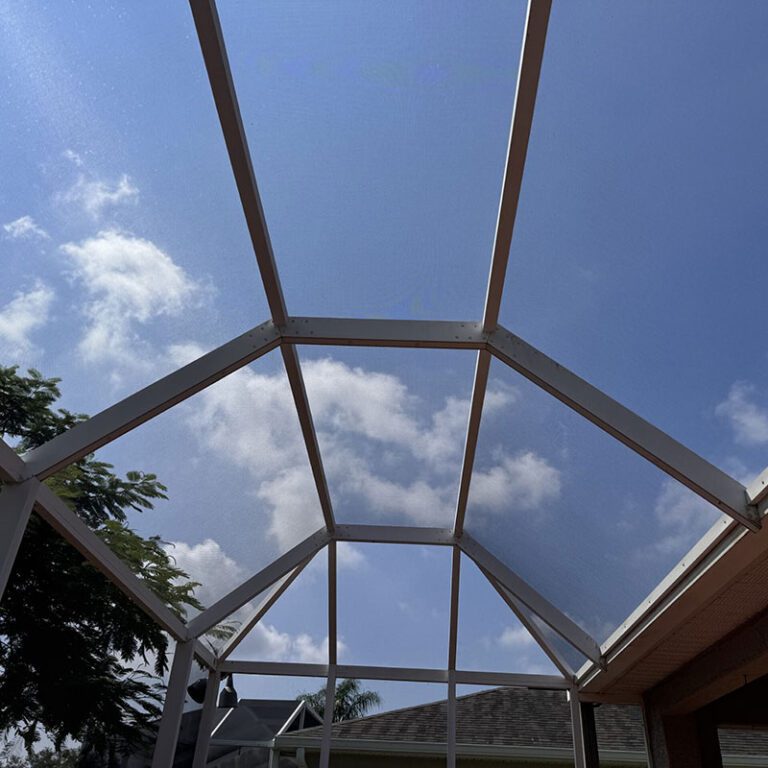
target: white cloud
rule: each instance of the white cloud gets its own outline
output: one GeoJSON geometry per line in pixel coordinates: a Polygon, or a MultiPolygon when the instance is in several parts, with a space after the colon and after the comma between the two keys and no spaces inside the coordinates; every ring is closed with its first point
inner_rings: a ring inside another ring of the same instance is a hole
{"type": "Polygon", "coordinates": [[[71,162],[78,167],[82,167],[84,163],[81,155],[75,151],[68,147],[63,153],[63,157],[71,162]]]}
{"type": "Polygon", "coordinates": [[[194,580],[200,582],[200,586],[196,588],[196,596],[205,607],[209,606],[244,582],[251,574],[225,553],[217,542],[209,538],[198,544],[192,545],[185,542],[172,542],[164,546],[167,553],[175,560],[176,564],[194,580]]]}
{"type": "MultiPolygon", "coordinates": [[[[193,580],[201,583],[196,589],[196,595],[204,606],[210,605],[241,584],[252,574],[224,552],[218,543],[210,538],[199,544],[191,545],[185,542],[175,542],[165,545],[166,550],[180,568],[193,580]]],[[[308,632],[301,632],[295,635],[278,630],[274,625],[262,621],[253,628],[238,648],[238,655],[266,661],[294,661],[312,663],[326,663],[328,658],[328,637],[317,640],[308,632]]],[[[253,603],[247,603],[230,618],[237,623],[247,619],[255,609],[253,603]]],[[[348,649],[342,641],[337,640],[337,651],[340,655],[348,649]]]]}
{"type": "Polygon", "coordinates": [[[721,515],[713,506],[673,479],[666,479],[663,483],[654,507],[654,514],[659,526],[660,536],[653,546],[653,554],[669,557],[670,555],[680,557],[708,530],[721,515]]]}
{"type": "Polygon", "coordinates": [[[529,510],[541,507],[557,499],[561,491],[561,483],[560,472],[545,459],[530,451],[525,451],[512,456],[501,454],[497,457],[499,464],[486,471],[474,471],[470,491],[472,504],[492,511],[515,510],[529,510]]]}
{"type": "Polygon", "coordinates": [[[54,298],[54,291],[39,280],[30,291],[16,293],[13,299],[0,310],[0,352],[11,362],[21,357],[34,354],[36,350],[30,338],[32,333],[47,323],[50,306],[54,298]]]}
{"type": "Polygon", "coordinates": [[[523,626],[507,626],[495,640],[495,645],[503,651],[511,653],[514,657],[514,671],[522,673],[541,674],[551,673],[556,671],[552,662],[548,659],[535,640],[523,626]]]}
{"type": "Polygon", "coordinates": [[[85,288],[86,298],[83,309],[88,322],[78,348],[84,360],[94,363],[107,362],[113,364],[116,370],[136,368],[144,369],[152,366],[152,356],[146,353],[145,345],[135,328],[161,316],[175,316],[197,301],[202,290],[171,257],[151,241],[113,230],[106,230],[78,243],[67,243],[60,247],[71,260],[73,278],[85,288]]]}
{"type": "Polygon", "coordinates": [[[726,399],[717,406],[715,410],[716,414],[728,421],[734,433],[735,440],[746,445],[756,445],[768,443],[768,408],[763,407],[754,402],[755,387],[749,383],[741,381],[733,384],[726,399]]]}
{"type": "Polygon", "coordinates": [[[498,639],[498,644],[504,648],[509,649],[514,649],[538,647],[537,643],[524,627],[521,626],[517,627],[508,627],[504,629],[501,635],[498,639]]]}
{"type": "Polygon", "coordinates": [[[100,179],[89,179],[82,173],[76,182],[63,196],[65,202],[74,203],[82,207],[85,212],[95,219],[101,215],[105,208],[127,203],[134,204],[138,201],[139,190],[124,173],[115,184],[110,184],[100,179]]]}
{"type": "Polygon", "coordinates": [[[361,569],[366,563],[366,557],[360,549],[349,542],[342,541],[337,543],[337,566],[341,569],[352,570],[352,571],[361,569]]]}
{"type": "Polygon", "coordinates": [[[9,238],[16,239],[32,239],[36,238],[45,239],[49,239],[48,233],[36,223],[31,216],[26,215],[3,225],[3,228],[9,238]]]}
{"type": "MultiPolygon", "coordinates": [[[[303,371],[327,475],[338,505],[361,508],[388,521],[403,519],[419,525],[441,524],[450,519],[455,505],[455,479],[459,471],[469,407],[468,401],[450,397],[431,416],[420,411],[420,402],[397,376],[352,367],[327,358],[304,362],[303,371]],[[393,457],[394,466],[409,465],[410,476],[404,478],[399,471],[383,472],[381,466],[393,457]],[[383,456],[371,451],[371,444],[385,450],[383,456]]],[[[322,526],[322,518],[289,387],[283,374],[264,374],[243,368],[205,391],[187,415],[188,425],[208,449],[219,452],[248,472],[253,483],[252,493],[263,502],[268,519],[267,529],[282,551],[322,526]]],[[[543,459],[530,452],[511,457],[502,456],[500,466],[480,474],[479,493],[485,507],[493,512],[511,502],[529,510],[558,495],[560,487],[559,473],[543,459]]],[[[493,385],[488,391],[488,408],[492,411],[506,407],[516,399],[517,391],[493,385]]],[[[181,364],[199,355],[202,349],[190,344],[171,349],[173,360],[181,364]]]]}

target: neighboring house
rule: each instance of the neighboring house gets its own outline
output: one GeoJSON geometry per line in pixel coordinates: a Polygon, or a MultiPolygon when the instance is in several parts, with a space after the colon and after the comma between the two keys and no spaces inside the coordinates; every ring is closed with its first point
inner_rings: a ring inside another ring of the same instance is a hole
{"type": "MultiPolygon", "coordinates": [[[[513,766],[530,768],[573,764],[572,734],[569,707],[565,694],[558,691],[500,688],[457,698],[457,764],[479,768],[513,766]]],[[[331,763],[333,768],[443,768],[445,764],[445,745],[447,721],[446,702],[442,701],[333,724],[331,763]]],[[[647,766],[643,721],[639,707],[602,704],[596,707],[595,716],[601,767],[647,766]]],[[[720,730],[724,766],[741,767],[768,766],[768,733],[754,730],[720,730]]],[[[276,756],[293,758],[298,766],[318,766],[321,727],[280,733],[273,742],[276,756]]]]}
{"type": "MultiPolygon", "coordinates": [[[[237,709],[216,709],[208,756],[208,765],[225,768],[294,768],[296,761],[287,757],[270,765],[270,754],[273,741],[276,736],[321,724],[321,720],[313,710],[303,702],[292,700],[270,700],[240,699],[237,709]]],[[[183,713],[173,768],[191,768],[202,709],[196,709],[183,713]]],[[[122,768],[150,768],[152,760],[152,749],[145,753],[132,755],[123,762],[122,768]]]]}

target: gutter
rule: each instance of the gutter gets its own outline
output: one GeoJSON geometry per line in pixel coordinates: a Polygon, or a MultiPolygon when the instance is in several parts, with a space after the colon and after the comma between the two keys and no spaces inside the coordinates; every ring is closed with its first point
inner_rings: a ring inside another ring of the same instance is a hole
{"type": "MultiPolygon", "coordinates": [[[[545,761],[573,766],[573,748],[536,746],[492,745],[456,743],[456,755],[469,758],[506,759],[516,762],[545,761]]],[[[337,738],[331,739],[331,750],[338,753],[379,754],[444,757],[446,753],[446,744],[439,742],[420,742],[393,740],[337,738]]],[[[601,762],[625,766],[648,766],[647,753],[630,750],[600,749],[601,762]]],[[[310,751],[320,751],[321,738],[286,734],[275,739],[274,748],[282,752],[303,749],[310,751]]],[[[723,755],[723,765],[729,768],[765,768],[768,764],[768,756],[745,756],[723,755]]]]}

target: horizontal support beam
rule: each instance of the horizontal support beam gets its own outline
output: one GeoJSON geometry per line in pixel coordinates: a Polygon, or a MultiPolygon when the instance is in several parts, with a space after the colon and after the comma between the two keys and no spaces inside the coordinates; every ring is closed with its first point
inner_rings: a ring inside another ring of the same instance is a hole
{"type": "Polygon", "coordinates": [[[42,479],[111,441],[267,353],[279,345],[280,336],[271,322],[267,322],[225,344],[63,433],[25,455],[24,459],[31,473],[42,479]]]}
{"type": "Polygon", "coordinates": [[[451,530],[446,528],[411,527],[405,526],[351,525],[337,525],[334,538],[339,541],[370,543],[431,545],[452,546],[455,542],[451,530]]]}
{"type": "Polygon", "coordinates": [[[315,533],[275,560],[269,565],[208,608],[189,622],[189,630],[192,636],[197,637],[207,632],[287,574],[324,547],[331,538],[324,528],[315,533]]]}
{"type": "MultiPolygon", "coordinates": [[[[341,664],[335,666],[337,679],[350,678],[371,680],[434,683],[448,683],[449,671],[444,669],[408,668],[341,664]]],[[[570,684],[561,677],[549,675],[519,674],[492,672],[482,672],[457,670],[455,674],[457,684],[481,685],[492,685],[553,690],[569,690],[570,684]]],[[[328,665],[281,662],[266,662],[227,660],[219,663],[218,668],[223,675],[232,673],[273,676],[309,677],[326,677],[328,673],[328,665]]]]}
{"type": "Polygon", "coordinates": [[[543,621],[575,648],[588,658],[598,663],[602,662],[600,647],[592,637],[515,573],[470,536],[466,532],[459,542],[461,549],[484,571],[491,575],[493,579],[516,597],[543,621]]]}
{"type": "Polygon", "coordinates": [[[41,484],[38,490],[35,508],[38,514],[56,530],[65,540],[82,554],[95,568],[101,572],[161,627],[178,641],[186,640],[189,634],[183,621],[175,615],[157,595],[149,589],[119,557],[54,493],[46,485],[41,484]]]}
{"type": "Polygon", "coordinates": [[[751,530],[759,530],[760,523],[756,509],[748,504],[746,489],[742,484],[624,406],[505,329],[500,328],[491,337],[490,350],[499,359],[671,476],[751,530]]]}
{"type": "Polygon", "coordinates": [[[0,439],[0,482],[13,483],[17,483],[22,482],[30,476],[29,470],[21,458],[4,440],[0,439]]]}
{"type": "Polygon", "coordinates": [[[389,320],[338,318],[290,317],[282,330],[284,342],[297,344],[345,346],[377,346],[431,348],[486,349],[487,335],[482,332],[482,324],[477,322],[432,321],[422,320],[389,320]]]}

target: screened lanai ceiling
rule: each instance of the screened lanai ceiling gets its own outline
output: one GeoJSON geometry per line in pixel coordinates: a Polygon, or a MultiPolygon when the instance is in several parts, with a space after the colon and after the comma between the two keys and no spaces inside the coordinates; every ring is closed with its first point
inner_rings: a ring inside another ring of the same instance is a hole
{"type": "MultiPolygon", "coordinates": [[[[709,528],[757,528],[760,486],[751,483],[768,462],[768,407],[761,317],[766,186],[762,48],[768,15],[764,4],[705,4],[693,25],[687,8],[630,4],[513,2],[479,4],[223,2],[184,4],[83,8],[64,4],[1,7],[9,142],[0,147],[5,181],[0,333],[4,361],[62,377],[63,406],[96,416],[22,459],[2,458],[5,478],[48,477],[91,450],[118,469],[154,471],[169,487],[169,500],[130,522],[143,534],[159,534],[199,587],[207,611],[189,620],[194,636],[231,619],[241,627],[234,639],[201,647],[204,658],[288,663],[361,665],[570,676],[584,664],[604,665],[609,639],[709,528]]],[[[40,490],[39,511],[92,558],[105,555],[49,492],[40,490]]],[[[114,562],[106,570],[130,591],[136,587],[114,562]]],[[[136,598],[166,624],[170,619],[143,593],[136,598]]],[[[453,682],[504,681],[468,675],[453,682]]]]}

